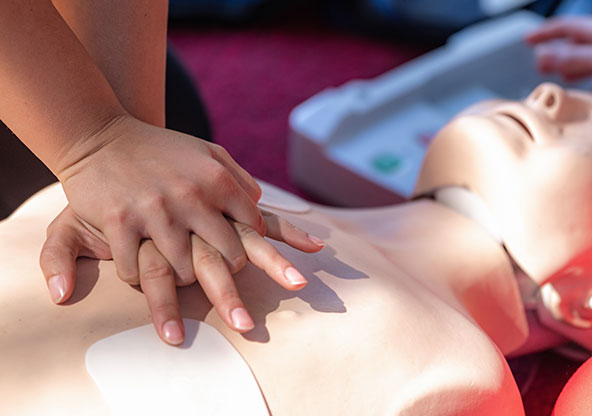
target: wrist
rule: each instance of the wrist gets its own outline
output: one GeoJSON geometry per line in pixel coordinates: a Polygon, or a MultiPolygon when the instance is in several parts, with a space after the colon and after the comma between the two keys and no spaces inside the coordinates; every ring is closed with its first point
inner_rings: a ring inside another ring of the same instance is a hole
{"type": "Polygon", "coordinates": [[[131,116],[123,110],[102,114],[95,116],[93,121],[76,133],[71,136],[76,138],[56,154],[56,158],[51,169],[62,183],[75,172],[78,166],[83,165],[86,160],[113,141],[124,134],[124,132],[131,116]]]}

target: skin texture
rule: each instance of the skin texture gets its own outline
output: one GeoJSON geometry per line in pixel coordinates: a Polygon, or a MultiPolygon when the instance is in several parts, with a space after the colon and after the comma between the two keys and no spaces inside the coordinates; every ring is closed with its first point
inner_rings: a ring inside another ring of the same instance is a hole
{"type": "MultiPolygon", "coordinates": [[[[252,201],[258,198],[258,188],[246,172],[236,165],[223,149],[188,136],[147,126],[164,127],[164,79],[166,40],[167,1],[132,1],[128,2],[55,0],[52,5],[43,1],[31,5],[30,15],[24,14],[26,3],[11,4],[13,22],[25,21],[32,25],[44,22],[55,29],[56,37],[43,48],[52,50],[69,49],[61,53],[71,56],[72,65],[78,69],[68,88],[57,82],[50,82],[28,99],[52,99],[56,93],[68,102],[80,98],[75,96],[62,97],[68,93],[79,91],[87,94],[87,102],[99,102],[88,95],[93,93],[92,83],[85,82],[95,75],[105,91],[111,87],[121,105],[133,119],[127,117],[118,124],[133,124],[145,131],[153,131],[152,136],[172,153],[149,144],[148,135],[129,128],[119,128],[120,146],[109,154],[94,154],[94,175],[81,179],[83,169],[77,168],[76,178],[68,181],[78,183],[83,196],[71,191],[73,199],[96,213],[95,207],[106,206],[117,209],[116,218],[109,240],[96,228],[78,217],[71,207],[66,208],[52,223],[47,232],[47,241],[41,253],[41,264],[52,297],[57,304],[67,301],[74,290],[76,269],[72,254],[102,259],[116,258],[123,279],[136,285],[149,278],[151,283],[143,285],[159,336],[176,345],[183,340],[183,329],[175,299],[174,286],[191,284],[198,278],[208,284],[210,280],[224,283],[210,300],[227,316],[235,307],[244,309],[229,274],[245,265],[247,258],[234,225],[208,207],[208,202],[233,204],[226,214],[256,224],[260,233],[264,224],[252,201]],[[179,150],[186,161],[183,171],[190,173],[200,166],[194,182],[187,181],[177,189],[182,193],[184,188],[199,193],[200,201],[192,206],[192,214],[177,213],[186,217],[199,214],[201,207],[209,212],[193,223],[202,233],[210,236],[217,250],[201,238],[198,252],[192,251],[189,234],[183,233],[172,217],[170,200],[181,201],[187,195],[163,197],[163,192],[181,180],[168,167],[164,173],[155,174],[167,156],[173,155],[173,162],[165,162],[169,166],[176,166],[179,150]],[[141,206],[156,213],[145,219],[154,224],[161,220],[161,225],[151,228],[154,234],[162,235],[158,247],[153,241],[140,244],[139,257],[137,233],[131,247],[116,242],[129,237],[130,222],[122,219],[134,216],[134,209],[141,206]],[[132,178],[130,168],[141,166],[137,159],[151,160],[152,175],[170,179],[157,183],[148,175],[139,175],[144,183],[122,183],[121,178],[132,178]],[[208,169],[221,177],[210,182],[209,192],[194,186],[208,169]],[[100,191],[90,195],[85,191],[87,180],[94,183],[103,183],[113,199],[107,198],[100,191]],[[226,188],[230,193],[236,185],[234,177],[249,194],[239,190],[238,198],[214,201],[227,195],[220,186],[226,181],[226,188]],[[151,190],[148,202],[128,192],[128,188],[151,190]],[[194,253],[209,264],[197,264],[194,271],[192,259],[194,253]],[[103,173],[110,170],[115,185],[108,185],[103,173]],[[251,213],[249,218],[244,216],[241,203],[246,204],[251,213]],[[166,322],[172,322],[173,332],[162,329],[166,322]],[[162,140],[163,136],[175,141],[175,145],[162,140]],[[230,178],[222,165],[235,175],[230,178]],[[150,147],[160,155],[146,151],[150,147]],[[46,89],[50,98],[42,94],[46,89]],[[110,240],[114,249],[106,245],[110,240]]],[[[49,61],[48,73],[40,74],[33,73],[36,67],[26,67],[31,73],[24,77],[24,87],[30,87],[31,79],[70,70],[44,51],[38,51],[34,58],[49,61]]],[[[39,154],[45,154],[46,138],[24,132],[20,135],[39,154]]],[[[6,69],[7,81],[17,73],[12,66],[6,69]]],[[[244,311],[242,331],[252,320],[244,311]]],[[[316,252],[322,245],[310,243],[308,248],[316,252]]],[[[62,132],[55,132],[60,140],[67,139],[62,132]]],[[[17,116],[15,129],[22,127],[17,116]]],[[[15,96],[28,90],[19,88],[15,96]]],[[[61,117],[58,121],[63,125],[68,121],[61,117]]],[[[20,56],[28,61],[33,57],[20,56]]],[[[17,51],[4,50],[13,55],[17,51]]],[[[301,283],[290,288],[303,287],[301,283]]],[[[8,11],[4,17],[12,17],[8,11]]]]}
{"type": "Polygon", "coordinates": [[[119,2],[109,0],[93,1],[53,0],[54,6],[109,82],[119,101],[128,113],[145,122],[158,127],[164,127],[165,77],[165,63],[168,2],[160,0],[119,2]]]}
{"type": "MultiPolygon", "coordinates": [[[[503,250],[480,227],[454,212],[428,200],[377,210],[340,210],[312,205],[308,212],[293,213],[266,207],[300,228],[327,241],[327,248],[315,254],[306,254],[279,243],[268,241],[309,280],[301,291],[286,291],[253,265],[248,265],[234,277],[243,301],[253,317],[254,329],[242,335],[232,330],[208,302],[204,286],[194,285],[177,289],[182,317],[202,320],[214,326],[234,345],[253,371],[272,414],[397,414],[472,415],[523,414],[518,391],[501,352],[479,325],[483,325],[506,350],[516,347],[525,337],[525,330],[508,304],[521,306],[508,259],[503,250]],[[479,316],[469,313],[479,304],[489,305],[479,316]]],[[[102,410],[105,405],[84,368],[84,353],[91,344],[110,335],[148,323],[151,319],[142,294],[117,280],[113,263],[79,259],[77,289],[65,308],[54,308],[37,283],[38,273],[32,260],[44,238],[39,230],[65,203],[58,187],[42,192],[0,226],[0,258],[6,278],[0,282],[0,295],[5,313],[0,318],[3,375],[0,388],[8,394],[0,409],[9,413],[16,405],[23,414],[34,414],[49,409],[78,414],[102,410]],[[36,401],[23,399],[34,393],[36,401]]]]}
{"type": "MultiPolygon", "coordinates": [[[[253,228],[261,235],[265,235],[265,224],[255,204],[261,193],[256,182],[219,146],[162,128],[164,121],[164,76],[167,2],[162,1],[102,2],[46,1],[10,1],[0,4],[2,35],[0,42],[0,83],[5,97],[0,104],[0,117],[27,146],[53,171],[63,184],[72,207],[60,220],[76,214],[78,220],[106,237],[120,277],[128,283],[139,284],[138,254],[141,241],[151,239],[148,257],[163,256],[174,272],[166,276],[179,284],[189,284],[195,281],[190,233],[195,233],[204,243],[202,247],[219,252],[231,274],[245,265],[247,256],[236,231],[226,218],[231,218],[253,228]]],[[[74,280],[72,268],[44,267],[51,294],[56,302],[64,301],[72,291],[74,280]]],[[[46,246],[47,250],[41,257],[55,264],[59,263],[59,249],[46,246]]]]}
{"type": "MultiPolygon", "coordinates": [[[[40,264],[45,276],[52,276],[51,270],[58,269],[72,276],[70,288],[70,292],[63,294],[60,303],[67,302],[74,292],[76,279],[76,258],[81,257],[106,260],[111,259],[111,251],[103,235],[79,220],[70,212],[71,208],[66,207],[47,228],[47,238],[41,251],[40,264]]],[[[140,286],[145,295],[156,331],[164,342],[174,345],[180,344],[184,339],[184,329],[179,308],[173,270],[151,241],[146,239],[141,245],[139,254],[140,286]]],[[[236,331],[243,332],[252,329],[253,323],[241,300],[235,284],[225,263],[219,253],[199,239],[196,235],[192,235],[192,254],[195,267],[197,280],[204,289],[206,295],[229,327],[236,331]],[[233,314],[236,309],[240,311],[233,314]]],[[[293,266],[258,234],[248,226],[229,220],[229,224],[236,229],[251,263],[263,270],[279,284],[287,290],[298,290],[306,285],[306,280],[296,270],[295,275],[303,278],[299,283],[287,280],[285,271],[293,266]]],[[[308,234],[293,226],[285,220],[263,211],[267,226],[267,236],[277,240],[284,241],[305,252],[316,252],[324,248],[324,243],[311,239],[308,234]]]]}
{"type": "MultiPolygon", "coordinates": [[[[519,395],[501,353],[512,353],[534,337],[528,326],[511,261],[516,261],[539,285],[555,275],[592,243],[588,221],[592,175],[589,130],[591,104],[589,95],[564,91],[555,85],[543,84],[522,103],[496,103],[471,109],[444,127],[431,145],[418,183],[418,195],[443,186],[464,185],[482,197],[501,230],[501,235],[512,258],[480,225],[433,201],[421,200],[396,206],[370,210],[343,210],[313,205],[302,211],[274,211],[305,231],[324,238],[328,248],[312,256],[272,243],[289,262],[300,269],[309,281],[306,289],[291,293],[261,277],[264,273],[248,265],[236,277],[237,287],[253,318],[254,330],[241,335],[228,328],[222,315],[213,312],[200,286],[192,286],[178,291],[182,315],[210,323],[227,337],[251,366],[272,413],[375,414],[523,414],[519,395]],[[529,256],[532,251],[546,255],[529,256]]],[[[135,293],[113,290],[113,265],[103,262],[99,264],[101,278],[87,297],[75,304],[79,313],[65,321],[49,314],[39,299],[25,300],[27,290],[4,287],[0,291],[13,297],[8,315],[17,321],[2,321],[9,340],[28,339],[35,335],[35,328],[22,328],[18,322],[32,312],[41,326],[46,318],[75,329],[74,343],[66,348],[59,342],[45,350],[40,363],[59,362],[64,354],[80,357],[87,343],[148,321],[135,293]],[[116,296],[125,307],[97,320],[97,312],[116,296]]],[[[30,279],[27,256],[42,239],[31,234],[14,237],[13,230],[43,219],[50,207],[59,210],[59,201],[53,205],[43,199],[60,197],[55,190],[43,194],[2,226],[3,263],[30,279]]],[[[97,401],[91,386],[83,382],[81,366],[71,365],[61,376],[65,384],[77,379],[86,400],[97,401]]],[[[38,354],[38,345],[22,348],[21,343],[2,346],[4,351],[16,350],[25,358],[38,354]]],[[[19,360],[12,360],[9,370],[27,381],[19,360]]],[[[93,281],[86,266],[79,269],[79,281],[93,281]]],[[[17,398],[23,386],[13,384],[11,397],[17,398]]]]}
{"type": "Polygon", "coordinates": [[[574,81],[592,75],[592,18],[585,16],[571,16],[551,19],[536,30],[527,35],[526,41],[536,47],[536,64],[541,73],[559,73],[566,81],[574,81]]]}
{"type": "Polygon", "coordinates": [[[540,84],[524,102],[482,104],[475,109],[469,109],[441,131],[428,151],[423,170],[416,187],[416,194],[426,193],[441,187],[453,185],[463,186],[481,196],[486,203],[499,228],[504,244],[516,263],[540,285],[577,255],[589,248],[592,243],[592,199],[588,197],[592,185],[592,145],[588,133],[592,127],[592,106],[589,94],[563,90],[555,84],[540,84]],[[465,163],[458,163],[459,157],[465,163]]]}

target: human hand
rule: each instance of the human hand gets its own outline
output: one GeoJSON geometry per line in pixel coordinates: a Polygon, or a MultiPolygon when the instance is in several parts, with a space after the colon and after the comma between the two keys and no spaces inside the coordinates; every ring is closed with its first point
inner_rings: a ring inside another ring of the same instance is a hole
{"type": "Polygon", "coordinates": [[[151,239],[157,249],[171,265],[178,285],[189,284],[195,280],[191,259],[190,233],[194,233],[221,254],[232,274],[240,269],[246,264],[246,255],[239,238],[226,217],[250,226],[261,235],[265,235],[265,224],[256,205],[261,192],[255,181],[221,147],[184,134],[152,126],[128,116],[121,116],[97,133],[73,146],[63,158],[64,162],[56,170],[72,208],[80,218],[105,235],[120,278],[129,284],[139,284],[138,252],[141,239],[151,239]]]}
{"type": "MultiPolygon", "coordinates": [[[[100,232],[79,220],[70,207],[66,207],[48,228],[46,241],[41,252],[40,262],[52,299],[57,303],[65,302],[72,294],[76,280],[76,257],[83,256],[99,259],[111,259],[110,250],[105,238],[100,232]]],[[[172,268],[151,240],[143,240],[138,252],[140,285],[146,297],[154,325],[161,340],[176,346],[184,341],[184,330],[176,294],[175,281],[172,268]]],[[[192,235],[192,257],[197,279],[219,315],[230,328],[240,332],[249,331],[253,326],[253,322],[242,302],[227,266],[220,254],[196,235],[192,235]]],[[[306,280],[294,269],[286,274],[287,269],[294,267],[277,250],[249,226],[228,219],[238,234],[249,260],[288,290],[298,290],[305,286],[306,280]]],[[[268,236],[305,252],[315,252],[323,249],[323,243],[294,226],[284,219],[263,211],[268,236]]]]}
{"type": "Polygon", "coordinates": [[[592,75],[592,17],[577,17],[563,17],[550,20],[537,29],[526,36],[527,43],[537,46],[535,50],[537,67],[541,73],[558,73],[566,80],[571,81],[592,75]]]}

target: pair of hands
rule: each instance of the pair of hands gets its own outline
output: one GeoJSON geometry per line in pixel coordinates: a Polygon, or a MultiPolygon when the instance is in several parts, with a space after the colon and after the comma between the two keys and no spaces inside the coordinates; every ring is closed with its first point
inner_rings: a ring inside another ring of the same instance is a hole
{"type": "Polygon", "coordinates": [[[257,184],[221,147],[184,134],[152,126],[131,117],[125,116],[114,120],[87,142],[101,144],[84,150],[83,155],[60,171],[58,175],[70,203],[48,228],[47,239],[39,259],[52,298],[57,304],[66,301],[74,291],[76,272],[76,257],[83,256],[99,259],[113,259],[121,279],[132,285],[140,285],[146,297],[157,332],[166,343],[177,345],[183,342],[184,332],[176,294],[176,286],[188,285],[198,281],[220,316],[233,329],[242,333],[252,329],[254,324],[240,298],[232,277],[249,261],[263,270],[280,285],[289,290],[298,290],[306,285],[306,280],[263,236],[282,241],[304,252],[317,252],[325,245],[319,240],[298,229],[282,218],[260,211],[256,204],[261,192],[257,184]]]}
{"type": "Polygon", "coordinates": [[[558,73],[567,81],[574,81],[592,75],[592,17],[579,16],[554,18],[536,30],[528,34],[526,38],[527,42],[535,47],[537,69],[543,73],[558,73]]]}

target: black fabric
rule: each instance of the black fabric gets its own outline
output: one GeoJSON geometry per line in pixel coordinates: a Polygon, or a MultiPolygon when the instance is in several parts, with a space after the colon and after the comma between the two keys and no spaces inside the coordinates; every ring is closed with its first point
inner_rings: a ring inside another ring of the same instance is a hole
{"type": "Polygon", "coordinates": [[[49,169],[37,158],[34,155],[4,124],[0,123],[0,219],[6,217],[24,201],[33,194],[44,187],[56,181],[56,179],[49,169]]]}
{"type": "Polygon", "coordinates": [[[169,44],[167,52],[165,112],[166,122],[166,127],[178,131],[192,135],[201,138],[205,140],[212,141],[212,131],[205,107],[195,86],[179,60],[169,44]]]}

